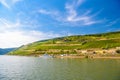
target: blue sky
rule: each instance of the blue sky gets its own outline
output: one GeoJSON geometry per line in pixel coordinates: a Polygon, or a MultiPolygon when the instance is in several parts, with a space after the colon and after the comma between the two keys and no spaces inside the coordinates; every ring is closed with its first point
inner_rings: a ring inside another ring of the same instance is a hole
{"type": "Polygon", "coordinates": [[[46,39],[63,36],[70,35],[77,35],[100,33],[114,31],[119,31],[120,29],[120,0],[0,0],[0,47],[2,48],[13,47],[17,47],[26,44],[36,41],[46,39]]]}

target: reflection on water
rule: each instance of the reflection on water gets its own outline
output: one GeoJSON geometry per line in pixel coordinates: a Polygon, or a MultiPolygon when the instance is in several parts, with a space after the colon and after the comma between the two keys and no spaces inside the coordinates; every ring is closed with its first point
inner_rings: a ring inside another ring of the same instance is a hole
{"type": "Polygon", "coordinates": [[[28,57],[10,56],[0,56],[0,80],[120,80],[120,60],[106,59],[55,59],[44,59],[33,57],[28,57]]]}

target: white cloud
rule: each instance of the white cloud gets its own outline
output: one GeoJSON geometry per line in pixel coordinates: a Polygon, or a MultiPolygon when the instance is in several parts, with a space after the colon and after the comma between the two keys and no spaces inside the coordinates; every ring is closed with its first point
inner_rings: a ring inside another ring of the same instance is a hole
{"type": "Polygon", "coordinates": [[[2,48],[15,47],[19,47],[19,46],[27,44],[33,42],[40,40],[52,38],[61,36],[59,34],[55,34],[51,32],[46,33],[38,31],[24,31],[20,30],[22,31],[7,31],[0,33],[0,47],[2,48]]]}
{"type": "Polygon", "coordinates": [[[0,33],[0,47],[4,48],[9,47],[17,47],[27,43],[28,42],[29,44],[30,40],[34,40],[29,36],[27,36],[22,33],[23,32],[15,31],[8,31],[10,32],[7,31],[5,32],[0,33]]]}
{"type": "Polygon", "coordinates": [[[0,0],[0,3],[5,7],[9,9],[12,7],[10,6],[12,6],[18,2],[23,1],[21,0],[0,0]]]}
{"type": "Polygon", "coordinates": [[[61,12],[58,10],[52,10],[40,9],[38,12],[45,15],[48,15],[59,22],[61,22],[58,24],[62,24],[72,26],[86,26],[95,24],[103,22],[103,20],[96,20],[95,17],[99,14],[100,14],[102,10],[99,11],[93,14],[91,14],[92,12],[92,10],[86,10],[83,14],[78,11],[78,8],[80,8],[80,6],[84,4],[85,0],[74,0],[71,2],[67,2],[65,5],[65,12],[61,12]]]}
{"type": "Polygon", "coordinates": [[[1,25],[0,29],[1,31],[1,28],[8,29],[19,28],[17,27],[21,26],[20,20],[18,19],[17,18],[16,22],[11,22],[3,18],[0,18],[0,27],[1,25]]]}
{"type": "Polygon", "coordinates": [[[37,20],[30,18],[25,18],[24,20],[19,18],[20,17],[17,18],[13,21],[8,20],[4,18],[0,18],[0,31],[3,31],[10,30],[8,31],[13,30],[19,30],[27,28],[30,29],[36,29],[36,28],[41,26],[40,22],[37,21],[37,20]]]}
{"type": "Polygon", "coordinates": [[[77,16],[77,13],[74,9],[74,5],[66,4],[65,9],[66,7],[68,15],[66,19],[68,21],[74,21],[74,19],[73,18],[77,16]]]}
{"type": "MultiPolygon", "coordinates": [[[[84,3],[84,0],[76,0],[71,3],[66,3],[65,7],[67,11],[68,15],[67,15],[66,19],[63,19],[67,21],[66,22],[74,23],[78,23],[78,25],[90,25],[95,24],[101,22],[101,21],[94,20],[94,17],[97,15],[90,15],[90,12],[92,12],[91,10],[87,10],[87,11],[83,13],[85,14],[80,14],[77,12],[77,8],[84,3]]],[[[97,14],[97,13],[96,12],[96,14],[97,14]]]]}
{"type": "Polygon", "coordinates": [[[120,20],[120,19],[115,19],[117,20],[114,20],[108,23],[106,26],[112,26],[119,22],[120,20]]]}
{"type": "Polygon", "coordinates": [[[0,0],[0,3],[7,8],[11,8],[10,7],[6,1],[7,0],[0,0]]]}
{"type": "Polygon", "coordinates": [[[55,18],[56,16],[56,18],[60,16],[60,12],[56,10],[48,10],[44,9],[40,9],[37,11],[41,14],[47,15],[53,18],[55,18]]]}
{"type": "Polygon", "coordinates": [[[53,12],[52,11],[48,11],[43,9],[40,9],[38,12],[42,14],[51,15],[52,15],[53,12]]]}
{"type": "Polygon", "coordinates": [[[77,6],[81,5],[85,0],[78,0],[76,4],[75,5],[77,4],[77,6]]]}
{"type": "MultiPolygon", "coordinates": [[[[61,36],[60,34],[56,34],[52,32],[46,32],[31,30],[25,30],[22,28],[28,24],[26,24],[22,23],[18,18],[15,22],[12,22],[3,18],[0,18],[0,48],[16,47],[20,47],[19,46],[27,44],[35,41],[47,39],[61,36]]],[[[33,27],[32,24],[32,22],[30,26],[29,24],[29,27],[33,27]]]]}

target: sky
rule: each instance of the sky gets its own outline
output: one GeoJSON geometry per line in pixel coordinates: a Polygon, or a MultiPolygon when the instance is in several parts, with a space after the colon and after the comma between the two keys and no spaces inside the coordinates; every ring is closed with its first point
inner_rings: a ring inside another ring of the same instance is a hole
{"type": "Polygon", "coordinates": [[[78,35],[91,34],[101,33],[115,31],[120,31],[120,0],[0,0],[0,48],[5,48],[16,47],[37,41],[47,39],[58,37],[74,35],[78,35]]]}

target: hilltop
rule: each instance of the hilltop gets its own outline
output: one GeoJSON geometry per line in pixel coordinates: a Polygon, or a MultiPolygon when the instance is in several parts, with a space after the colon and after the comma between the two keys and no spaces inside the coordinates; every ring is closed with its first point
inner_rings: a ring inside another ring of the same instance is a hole
{"type": "Polygon", "coordinates": [[[114,51],[120,47],[120,31],[116,32],[113,32],[97,34],[83,35],[77,35],[62,37],[51,39],[39,41],[25,45],[24,45],[13,51],[8,54],[13,55],[18,55],[37,56],[45,53],[50,54],[76,54],[83,55],[81,54],[86,53],[85,50],[89,51],[87,52],[97,53],[98,50],[98,53],[105,53],[105,51],[109,50],[110,52],[110,50],[114,51]],[[100,52],[101,51],[103,52],[100,52]]]}

